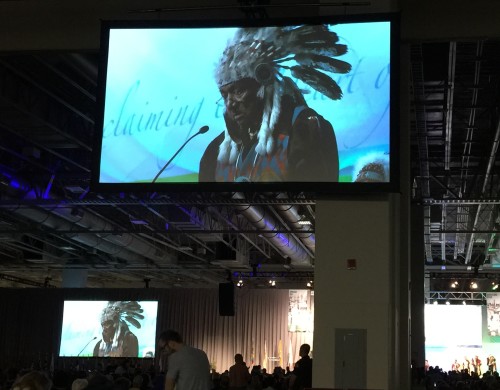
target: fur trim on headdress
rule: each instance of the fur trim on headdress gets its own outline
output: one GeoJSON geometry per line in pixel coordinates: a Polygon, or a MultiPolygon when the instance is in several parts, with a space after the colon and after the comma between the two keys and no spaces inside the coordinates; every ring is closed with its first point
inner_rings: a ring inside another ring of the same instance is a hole
{"type": "MultiPolygon", "coordinates": [[[[258,134],[257,154],[268,155],[272,153],[274,146],[274,131],[280,115],[283,95],[289,93],[296,99],[299,89],[295,82],[281,73],[285,70],[289,70],[292,76],[300,80],[322,94],[334,100],[342,98],[342,91],[335,81],[326,73],[348,73],[351,69],[351,64],[331,57],[341,56],[347,52],[347,45],[338,44],[338,36],[325,25],[301,25],[303,26],[285,27],[241,28],[228,43],[215,71],[215,78],[219,88],[230,83],[246,78],[252,78],[262,85],[257,94],[264,100],[263,116],[258,134]]],[[[238,146],[231,141],[230,135],[226,130],[226,137],[220,149],[218,159],[223,162],[231,160],[232,150],[238,146]]]]}
{"type": "Polygon", "coordinates": [[[389,174],[389,157],[387,154],[379,153],[370,153],[358,159],[354,167],[353,176],[355,182],[388,182],[390,177],[389,174]]]}
{"type": "Polygon", "coordinates": [[[233,164],[236,162],[238,154],[238,145],[234,141],[229,134],[227,128],[225,131],[225,136],[219,148],[219,151],[217,159],[220,162],[226,164],[233,164]]]}

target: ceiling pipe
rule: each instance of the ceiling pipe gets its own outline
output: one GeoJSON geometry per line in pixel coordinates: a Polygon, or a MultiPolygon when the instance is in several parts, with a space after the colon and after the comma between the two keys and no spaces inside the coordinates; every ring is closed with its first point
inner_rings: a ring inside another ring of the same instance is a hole
{"type": "MultiPolygon", "coordinates": [[[[272,232],[274,230],[280,230],[279,225],[261,206],[253,206],[249,204],[241,204],[234,207],[244,216],[258,229],[263,231],[262,236],[266,238],[286,257],[290,258],[292,266],[311,266],[313,262],[311,258],[291,234],[272,232]]],[[[232,196],[233,199],[245,199],[245,196],[241,193],[234,193],[232,196]]]]}
{"type": "MultiPolygon", "coordinates": [[[[143,256],[140,256],[135,252],[124,246],[119,246],[99,237],[93,233],[76,233],[71,235],[72,239],[78,242],[100,251],[133,263],[138,263],[143,256]]],[[[70,230],[74,225],[73,223],[66,221],[60,217],[53,214],[50,211],[46,210],[30,208],[16,208],[13,212],[49,228],[54,229],[61,229],[70,230]]]]}
{"type": "MultiPolygon", "coordinates": [[[[489,155],[488,160],[487,166],[481,191],[484,194],[491,179],[495,164],[498,149],[500,142],[500,119],[497,123],[495,133],[489,155]]],[[[465,261],[466,264],[470,263],[472,254],[473,245],[475,238],[475,233],[472,233],[470,239],[465,261]]],[[[479,223],[480,214],[485,205],[480,203],[477,208],[474,220],[473,226],[473,230],[476,230],[479,223]]]]}
{"type": "MultiPolygon", "coordinates": [[[[159,262],[175,263],[174,257],[158,246],[152,245],[144,240],[132,234],[126,232],[119,234],[106,234],[96,233],[97,240],[101,239],[119,247],[127,248],[128,250],[137,254],[159,262]]],[[[102,219],[83,209],[78,208],[58,207],[49,210],[50,212],[59,216],[77,225],[90,230],[106,231],[108,230],[112,231],[116,229],[116,225],[102,219]]]]}
{"type": "MultiPolygon", "coordinates": [[[[417,136],[418,146],[418,156],[420,177],[422,178],[419,183],[413,183],[420,185],[421,197],[425,199],[430,197],[430,188],[429,179],[430,175],[429,160],[428,130],[426,126],[426,120],[427,114],[425,105],[419,108],[417,104],[414,114],[415,129],[417,136]]],[[[421,44],[412,45],[411,60],[411,67],[413,95],[415,101],[425,101],[426,95],[424,80],[423,57],[422,48],[421,44]]],[[[433,259],[432,255],[430,206],[424,205],[423,209],[424,217],[424,226],[423,226],[425,257],[426,262],[431,263],[433,259]]],[[[413,189],[416,190],[415,184],[413,189]]]]}
{"type": "MultiPolygon", "coordinates": [[[[153,245],[146,241],[132,234],[124,232],[119,235],[113,234],[92,233],[92,230],[103,231],[115,231],[117,226],[81,208],[73,207],[69,207],[62,205],[58,207],[32,208],[27,208],[19,207],[13,211],[39,223],[50,227],[56,230],[61,229],[71,230],[74,224],[89,230],[89,233],[78,233],[73,235],[72,239],[94,248],[129,261],[137,262],[142,257],[157,262],[171,264],[176,264],[177,258],[170,254],[163,248],[158,245],[153,245]]],[[[33,194],[29,193],[28,197],[33,194]]]]}
{"type": "MultiPolygon", "coordinates": [[[[278,211],[281,216],[287,220],[287,221],[293,228],[295,230],[294,235],[298,237],[303,244],[313,253],[315,252],[315,234],[313,233],[311,225],[303,225],[299,223],[303,218],[299,213],[297,207],[293,205],[283,205],[279,204],[274,206],[278,211]]],[[[288,197],[283,193],[279,193],[276,198],[281,199],[285,199],[288,197]]]]}
{"type": "MultiPolygon", "coordinates": [[[[485,194],[495,168],[495,163],[500,142],[500,120],[498,120],[496,126],[495,132],[492,143],[489,155],[486,169],[480,194],[485,194]]],[[[477,45],[476,54],[474,85],[478,85],[479,81],[481,62],[483,47],[483,41],[479,41],[477,45]]],[[[465,259],[465,264],[469,264],[471,261],[473,246],[476,234],[472,233],[470,237],[465,259]]],[[[472,229],[477,231],[481,213],[486,206],[483,204],[479,204],[476,210],[472,229]]],[[[477,89],[474,89],[473,94],[473,100],[477,101],[477,89]]]]}

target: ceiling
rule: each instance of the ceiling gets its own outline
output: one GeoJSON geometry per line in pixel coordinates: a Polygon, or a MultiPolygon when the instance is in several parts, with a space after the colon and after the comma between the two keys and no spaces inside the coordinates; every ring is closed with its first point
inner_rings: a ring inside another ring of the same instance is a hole
{"type": "MultiPolygon", "coordinates": [[[[94,193],[89,189],[96,104],[98,52],[39,51],[0,54],[0,287],[62,286],[70,280],[86,280],[87,287],[209,287],[228,280],[242,279],[253,288],[268,288],[268,281],[274,278],[280,288],[304,288],[307,282],[314,279],[315,240],[315,198],[310,194],[248,194],[246,199],[227,194],[197,193],[171,194],[130,194],[94,193]]],[[[410,44],[410,75],[408,90],[410,97],[411,183],[401,183],[412,188],[412,201],[421,213],[417,222],[422,225],[423,257],[411,261],[421,261],[426,271],[428,292],[445,291],[451,278],[464,279],[462,290],[467,289],[469,279],[481,276],[488,280],[495,279],[500,269],[498,195],[500,158],[496,156],[500,135],[499,109],[500,97],[500,40],[458,40],[454,41],[415,43],[410,44]]]]}
{"type": "Polygon", "coordinates": [[[498,144],[500,140],[500,40],[459,40],[450,42],[439,42],[412,44],[410,49],[411,131],[411,162],[413,202],[418,205],[421,212],[418,222],[423,226],[424,257],[428,292],[454,290],[449,286],[454,279],[461,281],[455,291],[472,291],[469,286],[471,279],[483,278],[487,281],[479,286],[478,291],[491,291],[491,281],[497,280],[500,265],[499,238],[500,217],[498,212],[499,194],[499,165],[498,144]]]}

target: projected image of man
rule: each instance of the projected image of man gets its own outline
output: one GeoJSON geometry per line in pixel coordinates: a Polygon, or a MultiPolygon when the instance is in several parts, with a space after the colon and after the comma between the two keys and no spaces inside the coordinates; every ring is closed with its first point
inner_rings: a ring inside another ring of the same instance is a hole
{"type": "Polygon", "coordinates": [[[291,77],[285,76],[285,72],[322,95],[333,100],[342,99],[342,90],[328,73],[347,73],[352,69],[350,64],[335,58],[347,53],[347,45],[339,44],[337,35],[325,25],[314,26],[247,28],[239,29],[224,51],[214,75],[223,99],[226,130],[208,146],[200,163],[200,181],[235,182],[267,182],[306,181],[329,182],[338,181],[339,167],[337,143],[332,125],[306,103],[303,92],[291,77]]]}
{"type": "Polygon", "coordinates": [[[139,329],[141,326],[140,320],[144,319],[143,310],[138,302],[134,301],[110,301],[102,311],[100,319],[102,330],[102,339],[95,344],[93,355],[103,357],[138,357],[139,351],[139,344],[136,335],[130,330],[129,325],[139,329]]]}

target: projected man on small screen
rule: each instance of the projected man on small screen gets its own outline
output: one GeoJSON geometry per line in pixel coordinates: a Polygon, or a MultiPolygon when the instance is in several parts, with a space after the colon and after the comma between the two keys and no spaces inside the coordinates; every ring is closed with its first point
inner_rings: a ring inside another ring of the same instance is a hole
{"type": "Polygon", "coordinates": [[[140,320],[144,319],[143,310],[138,302],[134,301],[110,301],[103,310],[100,318],[102,329],[102,339],[95,344],[93,355],[103,357],[138,357],[139,351],[137,337],[129,330],[129,324],[137,328],[141,328],[140,320]]]}
{"type": "Polygon", "coordinates": [[[235,182],[257,182],[310,181],[327,182],[338,181],[339,167],[336,138],[332,125],[307,105],[302,91],[292,78],[284,75],[284,71],[289,70],[292,77],[296,78],[326,97],[334,100],[341,99],[342,92],[339,86],[327,73],[349,73],[351,65],[334,57],[347,53],[347,45],[339,44],[337,35],[324,25],[314,26],[249,28],[240,28],[227,46],[216,69],[215,76],[224,104],[224,117],[226,128],[207,148],[200,162],[200,181],[235,182]]]}

